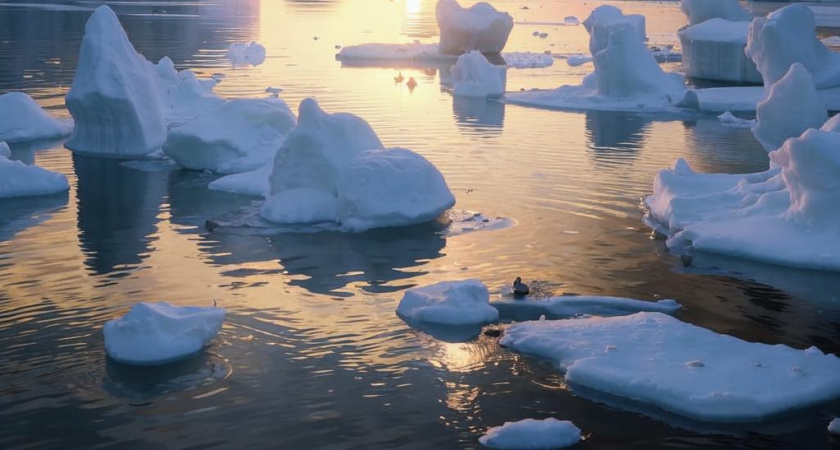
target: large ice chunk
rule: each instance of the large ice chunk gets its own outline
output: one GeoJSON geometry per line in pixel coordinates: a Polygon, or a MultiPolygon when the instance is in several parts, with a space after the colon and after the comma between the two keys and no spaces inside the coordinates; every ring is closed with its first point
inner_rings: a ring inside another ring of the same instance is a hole
{"type": "Polygon", "coordinates": [[[581,430],[571,422],[558,420],[553,418],[548,418],[543,420],[527,419],[515,422],[506,422],[502,426],[490,428],[479,440],[482,445],[489,448],[503,450],[547,450],[565,448],[578,443],[581,439],[581,430]]]}
{"type": "Polygon", "coordinates": [[[689,20],[689,25],[695,25],[713,19],[723,19],[727,21],[742,22],[749,22],[752,18],[752,14],[746,9],[741,6],[737,0],[681,0],[681,10],[686,15],[689,20]]]}
{"type": "Polygon", "coordinates": [[[610,40],[610,28],[615,25],[622,24],[626,24],[630,25],[637,35],[640,42],[644,43],[647,39],[646,32],[646,20],[643,15],[633,14],[627,15],[623,14],[622,10],[612,5],[603,5],[594,9],[583,23],[586,30],[590,34],[589,46],[590,54],[594,56],[597,53],[606,48],[610,40]]]}
{"type": "Polygon", "coordinates": [[[506,68],[502,66],[496,66],[491,63],[479,51],[470,51],[460,56],[455,64],[451,69],[451,77],[453,84],[453,95],[465,97],[477,97],[481,98],[502,96],[505,92],[506,80],[506,68]]]}
{"type": "Polygon", "coordinates": [[[750,23],[743,21],[732,21],[719,18],[713,18],[681,30],[677,33],[681,41],[683,67],[686,74],[691,77],[738,83],[762,83],[762,77],[752,60],[747,56],[745,52],[749,31],[750,23]]]}
{"type": "Polygon", "coordinates": [[[498,311],[489,304],[489,292],[485,285],[477,280],[465,280],[462,281],[443,282],[431,285],[407,290],[397,308],[397,314],[411,324],[420,327],[424,325],[480,325],[495,322],[499,316],[498,311]]]}
{"type": "Polygon", "coordinates": [[[487,53],[500,53],[504,48],[513,26],[513,19],[508,13],[497,11],[491,4],[484,2],[479,2],[468,8],[461,7],[457,0],[439,0],[436,6],[436,18],[440,33],[439,53],[458,55],[471,50],[476,50],[487,53]]]}
{"type": "Polygon", "coordinates": [[[764,80],[766,86],[772,85],[786,74],[793,63],[801,63],[811,75],[817,89],[826,89],[840,86],[840,54],[831,51],[822,44],[817,37],[815,29],[816,25],[814,14],[810,8],[802,4],[794,3],[771,13],[765,18],[757,17],[751,22],[746,53],[755,63],[764,80]]]}
{"type": "Polygon", "coordinates": [[[103,328],[107,355],[118,362],[134,365],[155,365],[164,364],[193,356],[210,343],[221,329],[226,309],[213,307],[180,307],[162,302],[158,303],[136,303],[124,317],[108,321],[103,328]]]}
{"type": "Polygon", "coordinates": [[[584,315],[603,316],[601,317],[627,315],[639,312],[660,312],[669,314],[678,311],[682,306],[673,299],[666,299],[653,302],[619,297],[599,296],[585,296],[562,296],[542,299],[526,298],[522,299],[512,298],[504,298],[490,303],[497,309],[502,317],[517,320],[534,320],[544,315],[550,319],[569,318],[584,315]]]}
{"type": "Polygon", "coordinates": [[[269,162],[264,166],[253,171],[228,175],[209,183],[208,188],[213,190],[237,194],[261,197],[267,197],[270,190],[269,179],[272,169],[273,163],[269,162]]]}
{"type": "Polygon", "coordinates": [[[161,103],[164,107],[164,113],[169,126],[176,126],[184,123],[222,104],[226,101],[214,93],[213,89],[218,82],[213,79],[200,79],[189,69],[178,71],[169,57],[163,57],[155,66],[155,70],[160,80],[161,103]]]}
{"type": "Polygon", "coordinates": [[[11,154],[8,145],[4,142],[0,142],[0,198],[6,198],[48,195],[67,191],[70,186],[65,175],[47,170],[40,167],[27,165],[21,162],[8,159],[11,154]]]}
{"type": "Polygon", "coordinates": [[[693,172],[683,160],[672,169],[660,172],[654,183],[654,193],[644,201],[650,212],[646,223],[670,237],[667,242],[672,250],[680,252],[688,246],[695,250],[749,259],[772,264],[819,270],[840,271],[840,211],[836,206],[840,200],[840,134],[828,131],[809,129],[800,137],[788,139],[779,150],[770,153],[771,169],[765,172],[744,175],[702,174],[693,172]]]}
{"type": "Polygon", "coordinates": [[[104,4],[96,9],[87,22],[80,52],[78,65],[72,86],[66,98],[66,104],[75,121],[75,132],[65,145],[75,151],[133,156],[144,155],[160,148],[164,143],[167,129],[164,109],[161,100],[160,82],[153,65],[135,51],[114,12],[104,4]]]}
{"type": "Polygon", "coordinates": [[[840,398],[840,358],[824,354],[815,348],[804,351],[784,346],[748,342],[689,324],[660,313],[639,313],[626,317],[527,322],[513,325],[505,333],[500,343],[515,350],[547,359],[564,371],[566,380],[571,384],[644,403],[696,420],[712,422],[741,422],[758,421],[790,411],[840,398]]]}
{"type": "Polygon", "coordinates": [[[296,118],[284,101],[270,97],[269,99],[238,99],[232,100],[183,125],[170,130],[163,148],[164,153],[185,168],[196,170],[206,170],[227,174],[252,171],[261,168],[271,161],[287,136],[296,124],[296,118]]]}
{"type": "Polygon", "coordinates": [[[811,77],[805,68],[799,63],[794,63],[784,76],[767,89],[763,98],[759,101],[756,112],[757,123],[752,129],[754,135],[769,152],[780,147],[786,139],[799,136],[806,130],[810,128],[818,128],[825,123],[828,118],[826,105],[815,88],[811,77]]]}
{"type": "Polygon", "coordinates": [[[21,92],[10,92],[0,96],[0,141],[11,143],[17,143],[35,140],[60,138],[70,135],[73,129],[72,123],[54,118],[44,111],[33,98],[21,92]]]}
{"type": "Polygon", "coordinates": [[[231,64],[235,66],[245,66],[249,65],[254,66],[259,66],[266,60],[266,50],[264,46],[256,42],[252,41],[245,43],[234,43],[230,46],[226,55],[231,64]]]}

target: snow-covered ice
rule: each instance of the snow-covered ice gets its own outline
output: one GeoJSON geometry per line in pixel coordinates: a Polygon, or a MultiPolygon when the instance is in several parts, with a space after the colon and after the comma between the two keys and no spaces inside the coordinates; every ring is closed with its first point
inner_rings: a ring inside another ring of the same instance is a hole
{"type": "Polygon", "coordinates": [[[436,7],[436,18],[440,34],[440,53],[445,54],[459,55],[470,50],[476,50],[486,53],[500,53],[504,48],[514,24],[513,19],[508,13],[497,11],[491,4],[484,2],[476,3],[468,8],[464,8],[455,0],[438,0],[436,7]]]}
{"type": "Polygon", "coordinates": [[[237,194],[261,197],[267,197],[270,190],[269,179],[273,166],[273,162],[269,162],[264,166],[253,171],[228,175],[215,180],[208,185],[208,189],[237,194]]]}
{"type": "Polygon", "coordinates": [[[342,47],[335,58],[343,63],[360,65],[378,61],[383,62],[442,63],[456,60],[457,55],[448,55],[440,54],[438,43],[422,43],[418,40],[411,43],[399,43],[395,44],[381,43],[369,43],[342,47]]]}
{"type": "Polygon", "coordinates": [[[750,22],[740,21],[731,21],[720,18],[713,18],[678,31],[678,35],[681,43],[683,67],[687,76],[706,79],[739,83],[762,83],[762,77],[752,60],[745,53],[749,32],[750,22]]]}
{"type": "Polygon", "coordinates": [[[651,312],[674,313],[680,309],[681,305],[674,300],[670,299],[655,301],[646,301],[619,297],[599,296],[561,296],[543,299],[526,297],[522,299],[508,298],[492,301],[491,305],[497,309],[503,318],[515,320],[534,320],[544,315],[549,319],[568,318],[585,315],[602,316],[616,316],[633,314],[639,312],[651,312]]]}
{"type": "Polygon", "coordinates": [[[840,357],[824,354],[814,347],[803,351],[784,346],[749,342],[686,323],[661,313],[639,313],[624,317],[525,322],[513,325],[506,330],[500,344],[516,351],[546,359],[565,372],[565,378],[572,387],[578,386],[647,404],[678,415],[705,422],[748,422],[759,421],[795,410],[830,401],[840,397],[840,357]]]}
{"type": "Polygon", "coordinates": [[[344,113],[329,114],[323,111],[313,99],[305,99],[300,104],[298,125],[289,135],[275,157],[270,179],[270,196],[263,206],[261,214],[264,219],[279,224],[304,224],[322,222],[339,223],[344,231],[362,231],[373,228],[412,225],[434,220],[454,204],[455,200],[440,172],[423,157],[409,150],[397,148],[385,149],[376,134],[365,121],[355,115],[344,113]]]}
{"type": "Polygon", "coordinates": [[[218,81],[212,78],[200,79],[190,70],[177,71],[171,59],[164,56],[155,66],[155,70],[160,80],[160,88],[161,102],[164,107],[164,113],[169,127],[180,125],[222,104],[226,101],[212,92],[218,81]]]}
{"type": "Polygon", "coordinates": [[[264,46],[256,42],[252,41],[245,43],[233,43],[229,48],[226,55],[231,64],[235,66],[259,66],[266,60],[266,50],[264,46]]]}
{"type": "Polygon", "coordinates": [[[685,95],[684,81],[679,74],[664,73],[646,46],[639,29],[639,21],[626,21],[630,16],[623,16],[615,7],[601,6],[594,11],[584,23],[590,32],[590,47],[593,51],[595,72],[585,77],[579,86],[565,86],[549,91],[535,90],[505,95],[505,101],[509,103],[560,109],[661,112],[672,109],[685,95]]]}
{"type": "Polygon", "coordinates": [[[765,94],[764,86],[740,86],[736,87],[728,87],[693,89],[687,91],[684,99],[678,106],[705,112],[721,114],[728,111],[733,112],[755,112],[758,103],[765,94]]]}
{"type": "Polygon", "coordinates": [[[10,92],[0,96],[0,140],[12,144],[35,140],[60,138],[70,135],[73,130],[72,122],[59,120],[51,116],[39,106],[36,101],[26,94],[19,92],[10,92]]]}
{"type": "Polygon", "coordinates": [[[611,28],[616,25],[623,24],[629,24],[638,36],[640,42],[645,43],[647,38],[646,31],[646,20],[643,15],[635,14],[625,15],[620,8],[610,5],[603,5],[594,9],[583,23],[586,30],[590,34],[589,47],[590,53],[594,58],[594,55],[607,47],[610,41],[611,28]]]}
{"type": "Polygon", "coordinates": [[[136,303],[124,317],[108,321],[104,326],[105,349],[109,357],[121,363],[135,365],[155,365],[164,364],[193,356],[210,343],[221,329],[225,313],[225,308],[188,306],[182,307],[161,302],[157,303],[136,303]]]}
{"type": "Polygon", "coordinates": [[[746,47],[746,53],[755,63],[764,80],[766,86],[772,85],[786,74],[793,63],[801,63],[811,75],[816,89],[826,89],[840,86],[840,53],[832,52],[821,43],[816,34],[816,24],[814,14],[810,8],[802,4],[794,3],[771,13],[765,18],[759,17],[754,19],[750,25],[748,43],[746,47]]]}
{"type": "Polygon", "coordinates": [[[799,63],[794,63],[783,77],[768,87],[763,98],[759,101],[756,111],[757,123],[752,129],[753,133],[766,150],[771,151],[780,147],[788,138],[800,136],[804,131],[810,128],[819,128],[827,121],[828,115],[825,103],[815,88],[811,77],[805,68],[799,63]]]}
{"type": "Polygon", "coordinates": [[[506,64],[511,67],[516,69],[543,68],[552,66],[555,58],[551,54],[547,53],[517,52],[504,52],[502,56],[506,64]]]}
{"type": "Polygon", "coordinates": [[[830,423],[828,427],[828,429],[829,433],[837,435],[840,435],[840,419],[833,419],[830,423]]]}
{"type": "Polygon", "coordinates": [[[236,99],[229,101],[214,109],[183,125],[170,130],[163,148],[164,153],[183,167],[194,170],[206,170],[226,174],[254,171],[264,166],[271,161],[287,136],[296,124],[296,118],[284,101],[277,98],[266,99],[236,99]]]}
{"type": "Polygon", "coordinates": [[[668,237],[667,245],[675,252],[683,252],[687,248],[779,265],[817,270],[840,271],[840,231],[837,205],[840,201],[840,134],[830,131],[809,129],[800,137],[788,139],[779,150],[770,153],[771,169],[760,173],[741,175],[695,173],[684,160],[678,160],[673,169],[661,171],[655,179],[653,194],[644,200],[647,210],[646,223],[668,237]]]}
{"type": "Polygon", "coordinates": [[[734,115],[729,111],[727,111],[717,116],[721,124],[728,127],[739,128],[751,128],[756,125],[756,120],[753,120],[741,118],[734,115]]]}
{"type": "Polygon", "coordinates": [[[491,63],[478,51],[470,51],[460,56],[450,71],[453,88],[453,95],[464,97],[495,98],[500,97],[505,93],[506,85],[506,68],[502,66],[496,66],[491,63]]]}
{"type": "Polygon", "coordinates": [[[563,421],[553,418],[549,418],[542,420],[526,419],[515,422],[507,422],[500,426],[491,428],[478,440],[482,445],[489,448],[503,450],[547,450],[565,448],[578,443],[581,439],[581,430],[571,422],[563,421]]]}
{"type": "Polygon", "coordinates": [[[65,175],[47,170],[33,165],[27,165],[22,162],[8,159],[12,155],[6,142],[0,142],[0,198],[28,197],[55,194],[69,190],[69,185],[65,175]]]}
{"type": "Polygon", "coordinates": [[[409,289],[405,293],[397,308],[397,314],[411,325],[421,328],[430,325],[465,326],[472,326],[492,323],[498,320],[499,312],[489,304],[489,292],[486,286],[478,280],[457,281],[443,282],[427,286],[409,289]]]}
{"type": "Polygon", "coordinates": [[[695,25],[713,19],[717,18],[735,22],[749,22],[752,18],[752,14],[748,10],[741,6],[738,0],[681,0],[681,10],[689,20],[689,25],[695,25]]]}

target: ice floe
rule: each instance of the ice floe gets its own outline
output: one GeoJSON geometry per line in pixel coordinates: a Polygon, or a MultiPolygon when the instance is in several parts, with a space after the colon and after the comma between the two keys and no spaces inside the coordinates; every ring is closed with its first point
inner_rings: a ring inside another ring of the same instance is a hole
{"type": "Polygon", "coordinates": [[[36,101],[26,94],[19,92],[10,92],[0,96],[0,140],[12,144],[36,140],[60,138],[70,135],[74,129],[71,121],[62,121],[51,116],[40,107],[36,101]]]}
{"type": "Polygon", "coordinates": [[[750,11],[741,6],[737,0],[681,0],[681,10],[689,20],[689,25],[694,25],[714,19],[722,19],[735,22],[749,22],[752,18],[750,11]]]}
{"type": "Polygon", "coordinates": [[[573,296],[569,295],[542,299],[538,298],[504,298],[494,301],[490,304],[498,310],[502,318],[513,320],[535,320],[543,316],[552,319],[568,318],[587,315],[600,316],[616,316],[627,315],[642,312],[651,312],[674,313],[680,309],[681,305],[674,300],[670,299],[655,301],[646,301],[626,298],[603,296],[573,296]]]}
{"type": "Polygon", "coordinates": [[[552,66],[555,58],[549,53],[516,52],[505,52],[501,55],[506,64],[510,67],[518,69],[541,68],[552,66]]]}
{"type": "Polygon", "coordinates": [[[404,63],[413,65],[425,63],[435,66],[444,63],[450,63],[455,61],[458,55],[448,55],[440,54],[438,43],[422,43],[418,40],[411,43],[398,43],[394,44],[384,43],[369,43],[342,47],[336,57],[343,64],[353,66],[386,65],[390,66],[394,63],[404,63]]]}
{"type": "Polygon", "coordinates": [[[763,98],[759,101],[756,111],[757,123],[752,129],[753,133],[766,150],[771,151],[780,147],[788,138],[800,136],[804,131],[810,128],[819,128],[827,121],[828,115],[825,103],[815,88],[811,77],[805,68],[799,63],[794,63],[783,77],[774,83],[766,90],[763,98]]]}
{"type": "Polygon", "coordinates": [[[270,179],[270,195],[262,208],[261,214],[264,219],[279,224],[310,224],[323,222],[340,224],[344,231],[362,231],[373,228],[411,225],[432,221],[453,205],[455,200],[440,172],[423,157],[409,150],[397,148],[385,149],[376,134],[364,120],[351,114],[344,113],[326,114],[313,99],[306,99],[300,104],[298,125],[289,135],[275,157],[270,179]]]}
{"type": "Polygon", "coordinates": [[[269,179],[274,162],[269,162],[264,166],[253,171],[228,175],[213,181],[208,185],[208,189],[236,194],[264,197],[268,196],[270,190],[269,179]]]}
{"type": "Polygon", "coordinates": [[[697,78],[738,83],[762,83],[762,77],[752,60],[745,53],[749,32],[750,22],[742,21],[732,21],[719,18],[713,18],[678,31],[678,35],[681,43],[683,67],[687,76],[697,78]]]}
{"type": "Polygon", "coordinates": [[[475,50],[485,53],[500,53],[504,48],[514,24],[513,19],[508,13],[497,11],[491,4],[484,2],[476,3],[467,8],[463,8],[456,0],[438,0],[435,11],[437,23],[440,31],[440,53],[444,54],[459,55],[468,51],[475,50]]]}
{"type": "Polygon", "coordinates": [[[763,420],[799,409],[830,401],[840,397],[840,357],[824,354],[817,349],[799,350],[784,346],[749,342],[686,323],[661,313],[640,313],[624,317],[525,322],[511,325],[499,343],[516,351],[547,359],[564,372],[566,381],[574,388],[580,387],[650,405],[672,413],[705,422],[750,422],[763,420]]]}
{"type": "Polygon", "coordinates": [[[188,306],[182,307],[161,302],[157,303],[136,303],[124,317],[108,321],[104,326],[105,349],[109,357],[120,363],[135,365],[155,365],[164,364],[193,356],[206,347],[221,329],[225,313],[225,308],[188,306]]]}
{"type": "Polygon", "coordinates": [[[450,69],[451,80],[453,84],[453,95],[463,97],[496,98],[504,95],[506,86],[506,68],[502,66],[496,66],[491,63],[478,51],[470,51],[460,56],[455,65],[450,69]]]}
{"type": "Polygon", "coordinates": [[[756,120],[752,119],[746,119],[738,117],[733,114],[729,111],[724,112],[724,113],[717,116],[720,123],[727,127],[740,128],[751,128],[756,125],[756,120]]]}
{"type": "Polygon", "coordinates": [[[840,272],[840,231],[837,205],[840,201],[840,134],[829,131],[809,129],[800,137],[788,139],[779,150],[770,153],[771,169],[765,172],[742,175],[695,173],[684,160],[678,160],[673,169],[660,171],[654,182],[654,193],[644,200],[648,211],[645,223],[669,237],[667,243],[672,251],[679,253],[703,251],[785,266],[840,272]]]}
{"type": "Polygon", "coordinates": [[[515,422],[507,422],[500,426],[491,428],[478,440],[482,445],[489,448],[501,450],[548,450],[564,448],[578,443],[581,439],[581,430],[571,422],[563,421],[553,418],[548,418],[543,420],[527,419],[515,422]]]}
{"type": "Polygon", "coordinates": [[[0,140],[0,199],[49,195],[67,191],[69,186],[66,176],[62,174],[50,171],[34,165],[27,165],[19,161],[10,160],[11,153],[8,145],[0,140]]]}
{"type": "Polygon", "coordinates": [[[266,60],[266,50],[264,46],[256,42],[252,41],[245,43],[233,43],[228,50],[226,56],[233,66],[259,66],[266,60]]]}
{"type": "Polygon", "coordinates": [[[271,161],[288,134],[296,126],[296,118],[284,101],[277,98],[266,99],[236,99],[229,101],[214,109],[183,125],[170,130],[163,148],[164,153],[183,167],[194,170],[206,170],[226,174],[254,171],[264,166],[271,161]]]}
{"type": "Polygon", "coordinates": [[[399,304],[396,313],[410,325],[424,330],[434,335],[445,334],[448,328],[455,333],[464,329],[464,335],[461,340],[477,335],[482,325],[497,322],[500,313],[489,302],[489,293],[487,287],[478,280],[442,282],[427,286],[407,290],[399,304]]]}
{"type": "Polygon", "coordinates": [[[594,9],[583,23],[584,27],[590,36],[589,43],[590,55],[594,55],[607,47],[610,41],[610,28],[616,25],[625,24],[630,25],[635,32],[639,41],[643,43],[647,41],[646,28],[646,20],[643,15],[635,14],[625,15],[620,8],[610,5],[603,5],[594,9]]]}

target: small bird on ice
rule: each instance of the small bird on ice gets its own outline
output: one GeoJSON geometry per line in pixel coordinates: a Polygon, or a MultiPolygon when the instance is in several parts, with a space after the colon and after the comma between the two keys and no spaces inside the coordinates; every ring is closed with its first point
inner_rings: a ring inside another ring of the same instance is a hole
{"type": "Polygon", "coordinates": [[[401,83],[404,81],[404,77],[401,72],[402,71],[399,71],[398,76],[394,78],[395,83],[401,83]]]}
{"type": "Polygon", "coordinates": [[[521,277],[517,277],[513,284],[513,290],[514,298],[521,298],[528,295],[530,292],[529,286],[521,281],[521,277]]]}
{"type": "Polygon", "coordinates": [[[265,91],[265,92],[270,94],[274,97],[278,97],[279,93],[283,92],[283,88],[267,87],[265,91]]]}

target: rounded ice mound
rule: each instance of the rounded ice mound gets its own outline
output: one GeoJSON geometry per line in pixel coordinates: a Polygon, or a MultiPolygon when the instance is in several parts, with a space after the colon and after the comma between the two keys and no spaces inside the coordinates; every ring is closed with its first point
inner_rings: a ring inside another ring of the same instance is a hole
{"type": "Polygon", "coordinates": [[[689,25],[695,25],[704,22],[708,20],[717,18],[729,21],[750,21],[753,15],[746,9],[741,6],[737,0],[681,0],[681,10],[689,20],[689,25]]]}
{"type": "Polygon", "coordinates": [[[270,162],[288,134],[296,124],[296,117],[281,99],[237,99],[229,101],[214,109],[183,125],[170,130],[163,148],[164,153],[185,168],[195,170],[206,170],[226,174],[245,172],[255,170],[270,162]]]}
{"type": "Polygon", "coordinates": [[[769,87],[764,96],[758,103],[756,114],[757,121],[752,130],[754,135],[768,152],[777,149],[789,138],[800,136],[807,129],[821,127],[828,118],[827,110],[824,102],[815,88],[811,77],[803,65],[795,62],[783,77],[769,87]]]}
{"type": "Polygon", "coordinates": [[[226,55],[229,61],[235,66],[244,66],[248,65],[257,66],[261,65],[266,59],[266,50],[264,46],[256,42],[252,41],[247,43],[235,43],[230,46],[226,55]]]}
{"type": "Polygon", "coordinates": [[[793,63],[801,63],[812,76],[816,89],[826,89],[840,86],[840,54],[829,50],[816,36],[816,22],[813,11],[803,4],[792,4],[771,13],[765,18],[754,18],[750,26],[746,53],[755,63],[764,80],[766,86],[772,85],[786,74],[793,63]]]}
{"type": "Polygon", "coordinates": [[[67,107],[75,121],[75,132],[65,145],[71,150],[92,153],[105,153],[126,156],[145,155],[160,148],[164,143],[167,130],[158,77],[152,64],[136,52],[115,14],[108,6],[103,5],[96,9],[87,22],[80,52],[78,66],[72,86],[66,98],[67,107]]]}
{"type": "Polygon", "coordinates": [[[455,96],[484,98],[489,97],[500,97],[505,93],[506,81],[506,70],[504,66],[496,66],[489,62],[485,56],[478,51],[470,51],[460,56],[451,69],[451,75],[454,88],[453,92],[455,96]]]}
{"type": "Polygon", "coordinates": [[[443,282],[427,286],[410,289],[406,291],[397,309],[397,314],[405,320],[417,324],[430,324],[462,326],[487,324],[497,321],[499,316],[498,311],[489,304],[489,292],[486,286],[478,280],[457,281],[443,282]]]}
{"type": "Polygon", "coordinates": [[[169,126],[182,124],[224,103],[224,99],[212,92],[218,81],[212,78],[200,79],[189,69],[178,71],[169,57],[163,57],[154,67],[159,79],[162,97],[161,102],[164,107],[167,121],[169,126]]]}
{"type": "Polygon", "coordinates": [[[444,178],[434,165],[420,155],[407,149],[394,148],[383,150],[369,150],[358,155],[341,175],[337,181],[338,201],[338,217],[343,226],[352,230],[364,230],[374,228],[411,225],[428,222],[434,220],[455,204],[455,199],[448,187],[444,178]]]}
{"type": "Polygon", "coordinates": [[[436,18],[440,33],[439,53],[457,55],[472,50],[476,50],[486,53],[500,53],[504,48],[514,25],[513,19],[508,13],[497,11],[491,4],[484,2],[479,2],[468,8],[464,8],[455,0],[439,0],[436,6],[436,18]]]}
{"type": "Polygon", "coordinates": [[[303,187],[285,190],[267,199],[260,211],[260,215],[265,219],[278,224],[309,224],[338,221],[338,200],[334,193],[312,188],[303,187]]]}
{"type": "Polygon", "coordinates": [[[482,445],[489,448],[503,450],[548,450],[569,447],[579,442],[581,438],[581,430],[570,421],[563,421],[553,418],[548,418],[543,420],[527,419],[515,422],[507,422],[501,426],[491,428],[478,440],[482,445]]]}
{"type": "Polygon", "coordinates": [[[611,26],[624,23],[629,24],[638,36],[641,42],[644,43],[646,39],[646,21],[644,16],[636,14],[625,15],[621,9],[611,5],[603,5],[594,9],[583,23],[586,30],[590,35],[589,47],[590,52],[593,56],[600,51],[606,48],[609,42],[609,30],[611,26]]]}
{"type": "Polygon", "coordinates": [[[11,153],[8,146],[4,142],[0,142],[0,198],[7,198],[37,196],[55,194],[69,190],[69,185],[65,175],[47,170],[40,167],[27,165],[21,162],[8,159],[11,153]]]}
{"type": "Polygon", "coordinates": [[[828,429],[829,433],[837,435],[840,435],[840,419],[833,419],[830,423],[828,427],[828,429]]]}
{"type": "Polygon", "coordinates": [[[121,363],[133,365],[159,365],[187,358],[196,354],[214,338],[221,329],[226,309],[213,307],[180,307],[161,302],[159,303],[136,303],[124,317],[108,321],[104,326],[105,345],[108,356],[121,363]]]}
{"type": "Polygon", "coordinates": [[[44,111],[33,98],[21,92],[10,92],[0,96],[0,141],[11,143],[17,143],[41,139],[51,139],[64,137],[70,135],[73,130],[72,124],[54,118],[44,111]]]}

